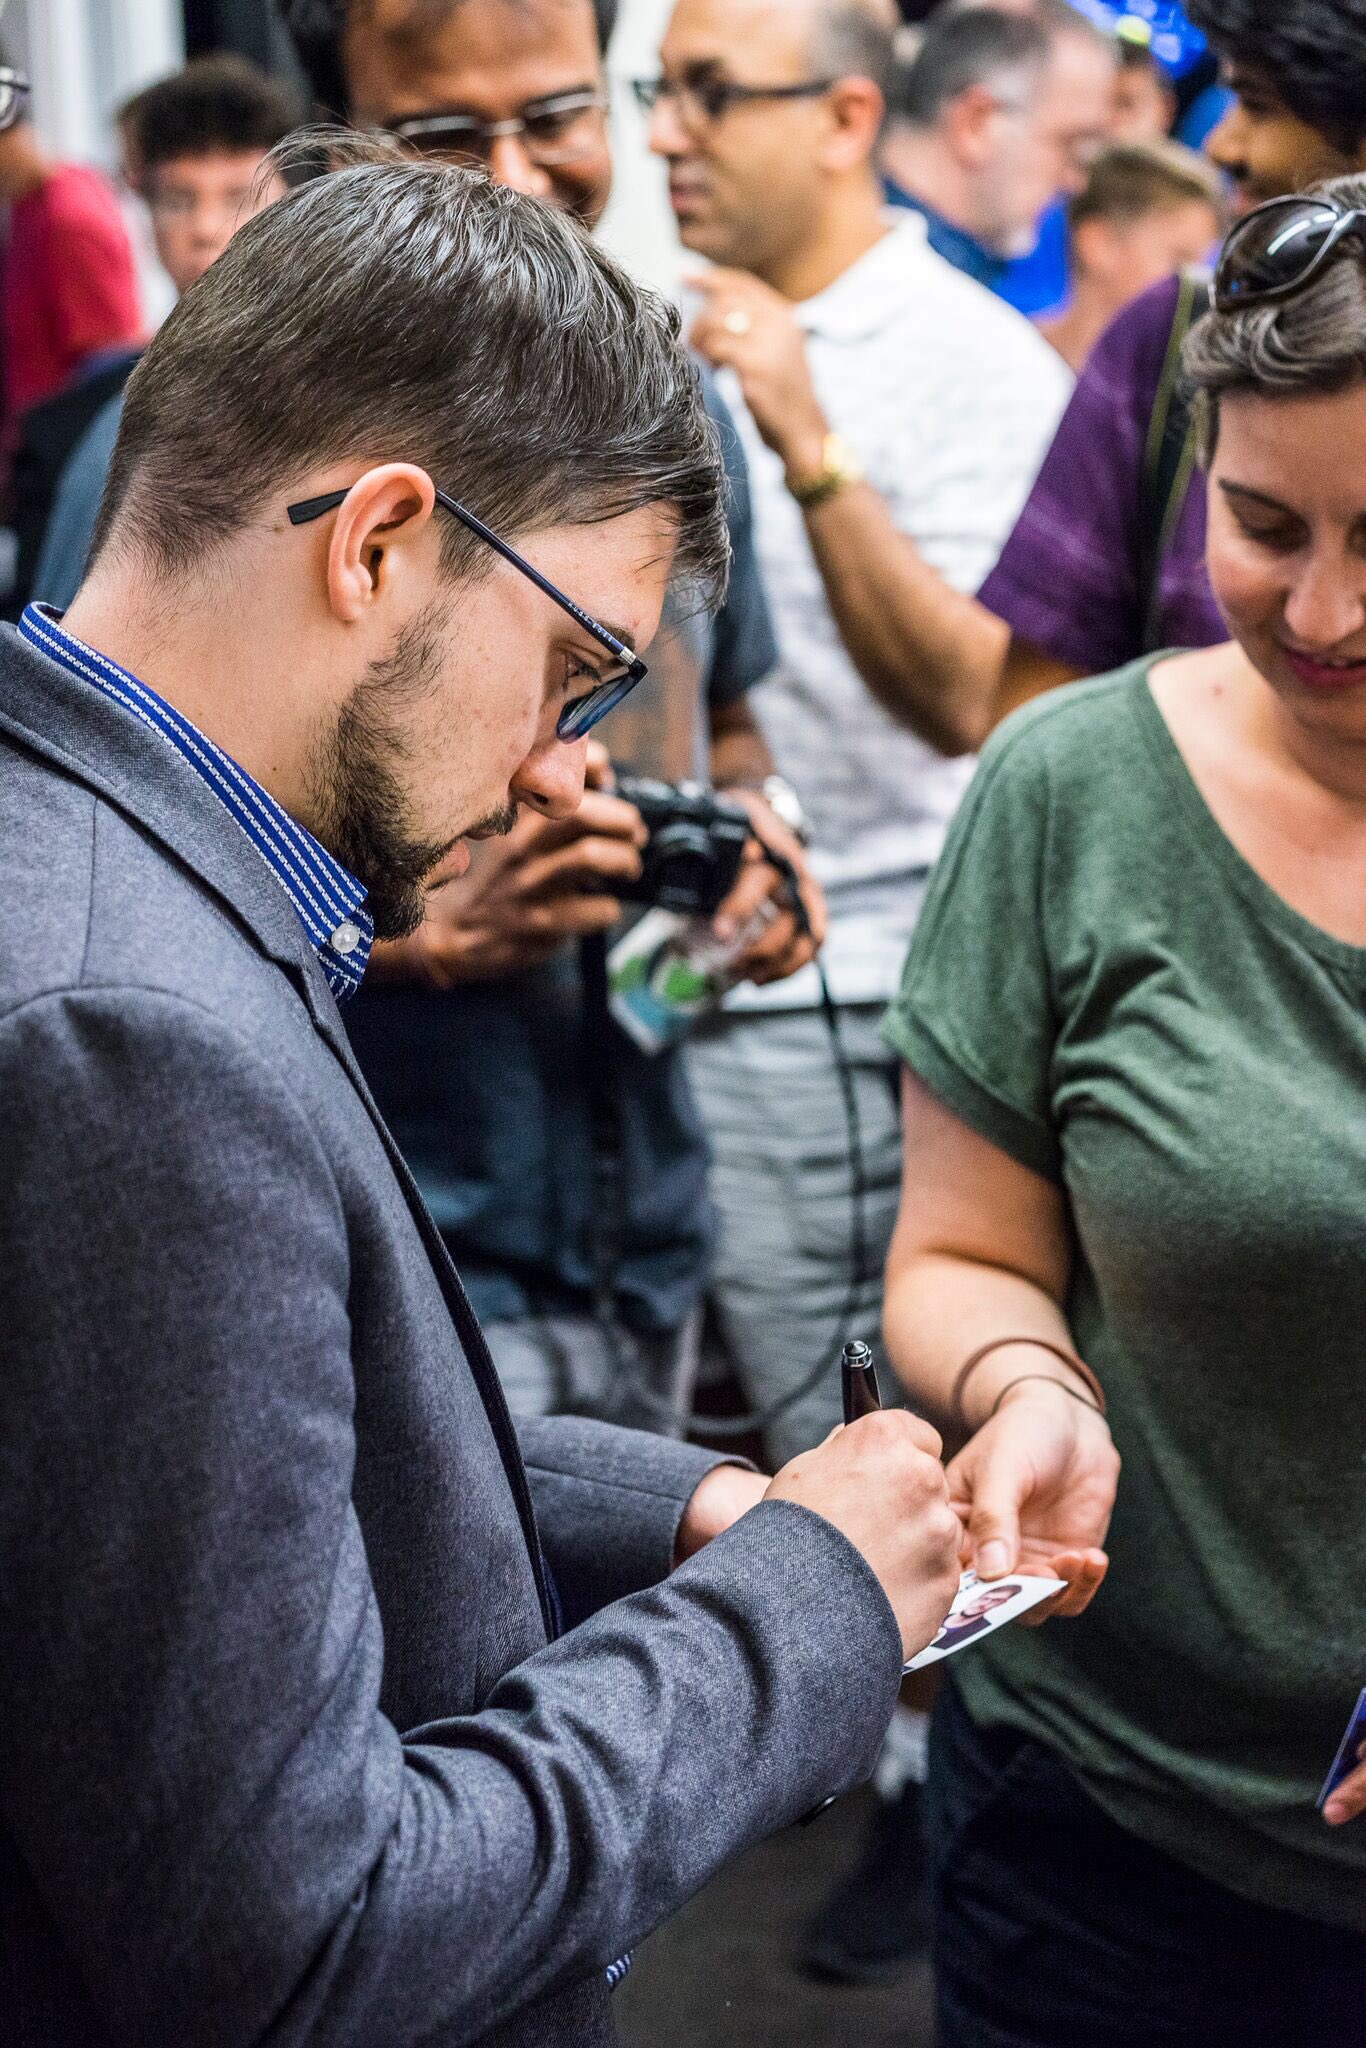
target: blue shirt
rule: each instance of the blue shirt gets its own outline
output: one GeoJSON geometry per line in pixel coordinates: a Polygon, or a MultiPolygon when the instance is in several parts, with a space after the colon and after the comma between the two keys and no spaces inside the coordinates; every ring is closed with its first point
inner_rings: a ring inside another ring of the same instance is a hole
{"type": "Polygon", "coordinates": [[[890,179],[884,179],[884,195],[888,204],[920,214],[926,220],[928,245],[955,268],[989,290],[997,291],[1010,266],[1008,260],[991,251],[969,234],[953,225],[917,197],[890,179]]]}
{"type": "Polygon", "coordinates": [[[177,752],[204,781],[245,834],[288,895],[337,1000],[342,1002],[360,986],[373,938],[373,922],[362,907],[366,890],[250,776],[176,709],[121,666],[68,633],[48,608],[33,602],[21,616],[18,632],[43,654],[120,705],[177,752]]]}
{"type": "Polygon", "coordinates": [[[1066,200],[1053,200],[1039,219],[1037,240],[1031,253],[1009,261],[997,286],[998,295],[1028,317],[1039,317],[1060,310],[1070,298],[1069,241],[1066,200]]]}
{"type": "Polygon", "coordinates": [[[1028,255],[1011,259],[999,255],[944,218],[910,192],[890,179],[883,179],[886,203],[921,214],[927,225],[927,239],[931,248],[957,269],[1028,316],[1055,310],[1067,300],[1069,289],[1065,201],[1052,201],[1040,218],[1037,244],[1028,255]]]}
{"type": "Polygon", "coordinates": [[[73,450],[61,472],[33,579],[35,598],[61,610],[70,604],[83,578],[122,413],[125,395],[121,390],[100,409],[73,450]]]}

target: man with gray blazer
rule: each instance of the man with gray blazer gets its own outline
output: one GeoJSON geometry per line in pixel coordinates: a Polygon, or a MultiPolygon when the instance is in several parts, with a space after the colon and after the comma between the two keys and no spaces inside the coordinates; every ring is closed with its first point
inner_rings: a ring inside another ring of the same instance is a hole
{"type": "Polygon", "coordinates": [[[688,1448],[572,1420],[513,1426],[462,1288],[350,1055],[337,1007],[359,984],[371,938],[413,929],[426,894],[525,805],[567,818],[582,792],[587,729],[636,682],[670,576],[712,601],[725,571],[720,466],[672,315],[557,216],[484,180],[353,148],[355,161],[254,218],[172,314],[133,375],[89,577],[64,619],[34,607],[0,644],[0,2044],[401,2048],[609,2042],[608,1981],[627,1949],[740,1848],[854,1782],[871,1768],[907,1655],[931,1640],[955,1590],[957,1537],[932,1431],[902,1413],[868,1419],[766,1480],[688,1448]]]}

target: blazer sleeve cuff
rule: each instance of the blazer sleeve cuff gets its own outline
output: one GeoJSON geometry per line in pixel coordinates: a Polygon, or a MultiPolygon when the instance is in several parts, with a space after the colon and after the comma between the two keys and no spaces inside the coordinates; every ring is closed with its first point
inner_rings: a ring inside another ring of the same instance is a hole
{"type": "Polygon", "coordinates": [[[673,1568],[677,1535],[683,1512],[703,1477],[718,1465],[730,1463],[753,1469],[749,1462],[652,1435],[578,1417],[519,1418],[517,1428],[542,1538],[567,1625],[571,1627],[613,1601],[660,1582],[673,1568]]]}

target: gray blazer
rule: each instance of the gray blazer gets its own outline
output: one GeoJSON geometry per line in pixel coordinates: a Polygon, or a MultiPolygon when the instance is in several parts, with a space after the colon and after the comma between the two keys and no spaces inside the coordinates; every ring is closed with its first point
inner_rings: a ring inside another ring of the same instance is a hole
{"type": "Polygon", "coordinates": [[[456,2048],[456,2043],[597,2045],[613,2038],[602,1969],[700,1886],[727,1856],[868,1773],[895,1699],[901,1652],[890,1608],[861,1558],[828,1523],[792,1505],[767,1504],[667,1578],[680,1508],[711,1460],[695,1450],[578,1421],[512,1425],[457,1279],[364,1089],[332,998],[286,896],[227,813],[171,748],[4,629],[0,642],[0,2043],[456,2048]],[[543,1543],[566,1626],[553,1634],[543,1543]]]}

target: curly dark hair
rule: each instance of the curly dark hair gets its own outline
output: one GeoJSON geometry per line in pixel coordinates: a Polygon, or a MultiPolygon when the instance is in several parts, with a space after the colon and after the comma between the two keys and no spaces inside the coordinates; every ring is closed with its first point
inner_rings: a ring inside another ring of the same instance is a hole
{"type": "Polygon", "coordinates": [[[1353,156],[1366,138],[1366,0],[1187,0],[1185,11],[1192,24],[1202,31],[1220,58],[1267,77],[1275,93],[1293,115],[1330,140],[1343,155],[1353,156]]]}
{"type": "MultiPolygon", "coordinates": [[[[313,96],[316,112],[331,118],[344,118],[349,110],[341,48],[346,22],[359,0],[275,0],[276,10],[289,35],[313,96]]],[[[618,0],[592,0],[600,48],[605,51],[617,19],[618,0]]],[[[449,0],[449,12],[454,12],[464,0],[449,0]]],[[[436,12],[431,0],[425,0],[429,16],[436,12]]]]}
{"type": "Polygon", "coordinates": [[[245,57],[224,52],[195,59],[179,71],[142,90],[121,109],[120,119],[128,128],[139,170],[143,174],[179,158],[205,155],[218,150],[267,152],[298,126],[299,112],[287,90],[245,57]]]}

